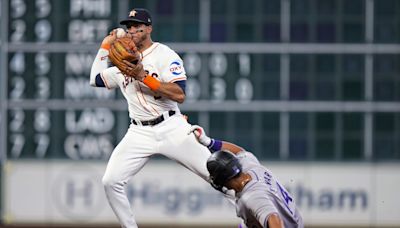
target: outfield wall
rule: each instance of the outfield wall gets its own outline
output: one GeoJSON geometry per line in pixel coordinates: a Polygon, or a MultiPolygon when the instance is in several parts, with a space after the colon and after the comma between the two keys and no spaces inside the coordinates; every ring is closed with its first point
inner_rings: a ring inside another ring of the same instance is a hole
{"type": "MultiPolygon", "coordinates": [[[[400,188],[400,167],[394,163],[376,164],[346,163],[268,163],[266,164],[288,189],[296,200],[303,215],[306,225],[311,226],[400,226],[400,199],[397,193],[400,188]]],[[[3,221],[7,224],[69,224],[74,225],[113,224],[117,222],[113,213],[108,204],[100,181],[105,168],[104,162],[83,162],[51,161],[41,162],[20,161],[8,162],[3,168],[3,221]]],[[[128,196],[133,206],[137,220],[140,224],[211,225],[235,225],[239,223],[234,209],[222,195],[217,192],[201,179],[175,163],[163,161],[151,161],[127,186],[128,196]]]]}

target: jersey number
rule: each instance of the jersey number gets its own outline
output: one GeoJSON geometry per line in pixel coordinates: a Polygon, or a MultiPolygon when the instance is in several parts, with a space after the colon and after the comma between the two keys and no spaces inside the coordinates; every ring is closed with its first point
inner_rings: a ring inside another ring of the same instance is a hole
{"type": "Polygon", "coordinates": [[[289,207],[289,203],[293,201],[293,200],[289,193],[277,182],[276,182],[278,186],[282,196],[285,201],[285,205],[287,209],[288,209],[291,214],[293,214],[292,210],[289,207]]]}

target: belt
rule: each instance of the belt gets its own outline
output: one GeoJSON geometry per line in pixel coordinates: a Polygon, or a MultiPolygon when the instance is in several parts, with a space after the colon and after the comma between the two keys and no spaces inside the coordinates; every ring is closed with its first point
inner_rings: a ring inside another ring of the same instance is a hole
{"type": "Polygon", "coordinates": [[[167,118],[175,114],[176,112],[172,110],[171,110],[169,111],[168,112],[168,116],[164,117],[164,115],[161,115],[156,118],[155,119],[142,121],[131,119],[131,123],[135,124],[136,125],[149,126],[153,126],[158,124],[162,122],[167,118]]]}

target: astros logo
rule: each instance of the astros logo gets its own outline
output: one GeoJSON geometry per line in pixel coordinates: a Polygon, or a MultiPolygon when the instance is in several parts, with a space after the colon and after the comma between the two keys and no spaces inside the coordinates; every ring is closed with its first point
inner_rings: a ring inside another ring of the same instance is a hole
{"type": "Polygon", "coordinates": [[[138,11],[133,10],[131,12],[130,10],[129,17],[135,17],[135,16],[137,12],[138,11]]]}
{"type": "Polygon", "coordinates": [[[183,70],[183,68],[180,62],[176,61],[175,61],[171,63],[169,67],[170,71],[173,75],[178,75],[182,74],[183,70]]]}

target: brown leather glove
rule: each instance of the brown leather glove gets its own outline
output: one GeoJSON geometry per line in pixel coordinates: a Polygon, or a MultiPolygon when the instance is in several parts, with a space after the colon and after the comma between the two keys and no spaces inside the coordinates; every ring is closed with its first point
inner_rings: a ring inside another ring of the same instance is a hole
{"type": "Polygon", "coordinates": [[[139,52],[134,42],[128,35],[127,37],[118,38],[113,42],[109,51],[109,58],[112,63],[124,74],[129,77],[133,77],[138,80],[142,80],[146,74],[144,70],[143,71],[143,66],[140,62],[141,57],[139,52]]]}

